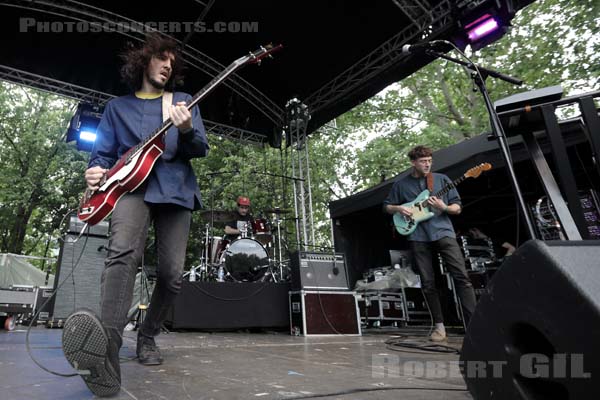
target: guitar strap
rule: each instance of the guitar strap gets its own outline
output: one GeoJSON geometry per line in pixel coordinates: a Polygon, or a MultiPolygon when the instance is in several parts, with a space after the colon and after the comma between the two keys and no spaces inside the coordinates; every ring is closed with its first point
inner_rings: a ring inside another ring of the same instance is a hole
{"type": "Polygon", "coordinates": [[[433,194],[434,183],[434,179],[433,174],[431,171],[427,176],[427,188],[431,194],[432,192],[433,194]]]}
{"type": "Polygon", "coordinates": [[[165,122],[169,117],[169,106],[172,105],[173,95],[173,94],[174,93],[165,91],[164,93],[163,91],[162,102],[162,112],[163,122],[165,122]]]}

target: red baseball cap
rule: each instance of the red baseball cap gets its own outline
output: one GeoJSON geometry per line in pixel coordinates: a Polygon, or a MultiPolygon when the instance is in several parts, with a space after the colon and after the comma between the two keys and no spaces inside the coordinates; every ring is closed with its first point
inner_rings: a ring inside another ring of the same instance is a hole
{"type": "Polygon", "coordinates": [[[237,204],[240,205],[246,206],[250,206],[250,199],[246,197],[242,196],[239,196],[237,200],[237,204]]]}

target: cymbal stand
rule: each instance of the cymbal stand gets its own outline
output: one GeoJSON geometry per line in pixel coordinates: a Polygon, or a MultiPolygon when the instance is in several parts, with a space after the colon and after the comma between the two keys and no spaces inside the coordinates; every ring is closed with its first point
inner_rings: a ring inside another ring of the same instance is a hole
{"type": "MultiPolygon", "coordinates": [[[[207,223],[205,226],[205,232],[204,247],[203,254],[201,258],[200,271],[201,269],[200,276],[200,280],[204,281],[208,280],[208,271],[209,259],[210,255],[209,250],[210,239],[209,234],[211,231],[211,223],[207,223]]],[[[212,243],[213,247],[217,243],[212,243]]]]}
{"type": "Polygon", "coordinates": [[[283,282],[283,263],[282,256],[281,235],[281,221],[280,214],[281,214],[277,208],[275,213],[276,217],[277,230],[278,248],[278,261],[280,278],[283,282]]]}

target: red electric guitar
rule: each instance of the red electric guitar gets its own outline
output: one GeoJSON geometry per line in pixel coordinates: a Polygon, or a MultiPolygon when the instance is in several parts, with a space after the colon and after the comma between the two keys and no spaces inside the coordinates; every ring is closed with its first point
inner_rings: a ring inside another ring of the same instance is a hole
{"type": "MultiPolygon", "coordinates": [[[[154,164],[164,151],[164,135],[173,123],[168,118],[161,126],[141,142],[127,151],[104,176],[100,183],[100,187],[94,191],[87,189],[82,197],[78,211],[78,216],[81,221],[94,225],[106,218],[112,211],[118,200],[125,194],[138,188],[149,175],[154,164]]],[[[246,64],[255,63],[259,64],[263,58],[280,49],[282,45],[274,46],[268,45],[236,60],[193,97],[187,107],[189,111],[210,92],[236,70],[246,64]]]]}

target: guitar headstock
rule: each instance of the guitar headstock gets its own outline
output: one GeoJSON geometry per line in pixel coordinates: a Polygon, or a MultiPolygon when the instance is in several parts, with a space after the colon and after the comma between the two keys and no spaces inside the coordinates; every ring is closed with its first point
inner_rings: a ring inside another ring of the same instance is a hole
{"type": "Polygon", "coordinates": [[[490,163],[483,163],[479,165],[468,170],[464,175],[467,178],[475,178],[479,177],[482,172],[490,170],[492,167],[490,163]]]}
{"type": "Polygon", "coordinates": [[[253,64],[260,64],[263,58],[267,57],[271,57],[271,54],[279,50],[283,47],[281,44],[274,46],[271,44],[265,45],[267,46],[262,46],[256,51],[250,53],[247,57],[246,63],[253,64]]]}

